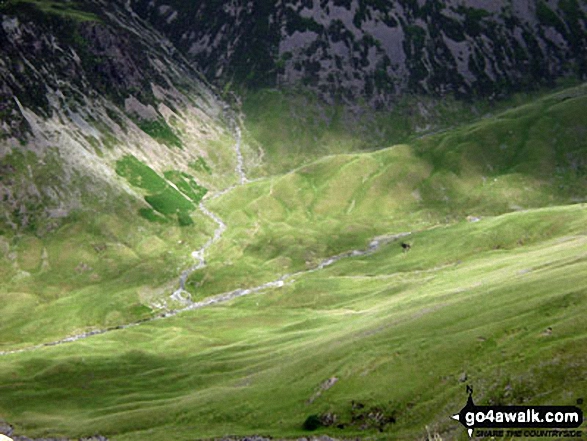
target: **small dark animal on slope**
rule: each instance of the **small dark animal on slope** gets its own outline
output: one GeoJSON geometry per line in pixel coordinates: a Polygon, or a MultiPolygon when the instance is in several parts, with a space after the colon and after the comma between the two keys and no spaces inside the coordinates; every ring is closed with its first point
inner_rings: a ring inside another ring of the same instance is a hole
{"type": "Polygon", "coordinates": [[[411,248],[411,245],[407,243],[403,242],[401,243],[401,247],[402,247],[404,252],[408,252],[411,248]]]}

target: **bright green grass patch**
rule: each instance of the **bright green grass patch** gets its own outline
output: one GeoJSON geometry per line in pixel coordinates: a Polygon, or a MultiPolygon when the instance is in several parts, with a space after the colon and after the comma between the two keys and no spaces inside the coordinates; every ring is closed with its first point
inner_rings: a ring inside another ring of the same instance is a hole
{"type": "Polygon", "coordinates": [[[167,223],[168,219],[158,214],[155,210],[146,208],[143,208],[139,209],[139,215],[145,219],[151,222],[167,223]]]}
{"type": "Polygon", "coordinates": [[[179,211],[178,210],[177,215],[178,224],[183,227],[193,225],[194,223],[191,217],[187,211],[179,211]]]}
{"type": "Polygon", "coordinates": [[[184,172],[174,171],[165,171],[164,175],[166,179],[176,185],[177,187],[182,193],[190,198],[194,204],[198,204],[207,192],[206,188],[198,184],[192,176],[184,172]]]}
{"type": "Polygon", "coordinates": [[[127,155],[116,162],[116,173],[127,179],[130,184],[153,193],[161,191],[168,186],[164,179],[159,176],[155,171],[132,155],[127,155]]]}
{"type": "Polygon", "coordinates": [[[193,221],[190,218],[190,214],[195,208],[194,203],[198,203],[207,191],[204,187],[199,186],[191,176],[185,173],[174,171],[164,172],[165,178],[176,185],[182,193],[175,188],[169,185],[167,181],[159,176],[156,172],[133,156],[128,155],[116,162],[116,172],[125,178],[133,185],[152,193],[145,196],[145,201],[152,206],[152,210],[144,208],[139,210],[140,216],[152,222],[165,222],[157,213],[167,217],[176,218],[181,226],[193,225],[193,221]],[[191,201],[185,197],[190,197],[191,201]]]}
{"type": "Polygon", "coordinates": [[[172,217],[176,216],[180,226],[186,226],[194,224],[190,217],[189,213],[195,209],[194,205],[180,193],[175,189],[171,187],[166,187],[163,191],[153,195],[145,196],[145,201],[151,205],[154,210],[168,217],[172,217]]]}
{"type": "Polygon", "coordinates": [[[137,124],[143,131],[156,140],[171,147],[175,147],[183,149],[183,144],[181,140],[173,131],[163,118],[151,121],[141,120],[137,124]]]}
{"type": "Polygon", "coordinates": [[[175,189],[171,187],[167,187],[162,191],[153,195],[145,196],[145,200],[158,212],[165,215],[174,215],[180,212],[187,212],[193,210],[194,208],[193,204],[189,201],[175,189]]]}

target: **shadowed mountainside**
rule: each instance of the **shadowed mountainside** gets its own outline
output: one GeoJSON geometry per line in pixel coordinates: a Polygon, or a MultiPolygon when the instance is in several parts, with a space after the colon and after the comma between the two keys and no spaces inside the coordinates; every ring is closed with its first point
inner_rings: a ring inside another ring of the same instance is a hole
{"type": "Polygon", "coordinates": [[[296,2],[236,1],[220,5],[213,2],[184,2],[180,0],[132,0],[131,6],[166,35],[212,79],[251,88],[279,86],[283,88],[305,86],[328,100],[339,99],[353,106],[361,98],[378,107],[393,107],[397,97],[407,92],[440,96],[452,94],[461,97],[502,97],[517,91],[551,84],[558,76],[587,76],[587,66],[584,55],[587,47],[586,19],[587,7],[584,2],[573,0],[528,0],[520,1],[450,0],[430,2],[402,0],[392,2],[345,0],[328,1],[302,0],[296,2]]]}

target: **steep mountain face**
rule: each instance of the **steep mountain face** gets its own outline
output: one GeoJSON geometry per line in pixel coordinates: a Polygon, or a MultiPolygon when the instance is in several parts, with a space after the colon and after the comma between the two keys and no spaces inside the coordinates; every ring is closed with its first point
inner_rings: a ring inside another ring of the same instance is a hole
{"type": "Polygon", "coordinates": [[[121,3],[94,1],[69,3],[8,1],[0,5],[0,141],[0,220],[8,229],[33,228],[37,220],[62,218],[79,208],[110,207],[115,200],[152,210],[143,197],[143,189],[125,175],[122,160],[148,163],[154,172],[187,173],[208,189],[226,186],[236,180],[234,168],[236,159],[218,146],[232,143],[232,134],[226,124],[225,109],[201,75],[190,66],[166,39],[137,17],[121,3]]]}
{"type": "Polygon", "coordinates": [[[131,7],[161,30],[213,80],[242,83],[250,87],[265,86],[308,86],[326,98],[338,97],[350,102],[360,97],[377,106],[389,105],[400,94],[410,92],[443,95],[450,93],[463,97],[473,94],[492,97],[541,84],[548,84],[558,77],[571,75],[585,78],[587,63],[584,55],[587,48],[587,3],[576,0],[526,0],[522,1],[448,0],[437,2],[406,0],[387,2],[376,0],[302,0],[295,2],[235,1],[227,2],[187,2],[179,0],[131,0],[131,7]]]}
{"type": "Polygon", "coordinates": [[[184,300],[180,295],[170,297],[178,288],[180,274],[194,263],[193,251],[202,247],[218,227],[216,220],[199,207],[204,195],[226,189],[242,181],[243,156],[235,140],[239,137],[235,116],[207,82],[161,34],[126,7],[125,2],[94,0],[67,2],[13,0],[0,2],[0,296],[3,317],[0,347],[11,345],[11,331],[18,334],[13,341],[35,338],[44,341],[87,330],[117,326],[148,317],[161,308],[173,308],[184,300]],[[35,331],[19,333],[27,323],[34,323],[35,331]]]}

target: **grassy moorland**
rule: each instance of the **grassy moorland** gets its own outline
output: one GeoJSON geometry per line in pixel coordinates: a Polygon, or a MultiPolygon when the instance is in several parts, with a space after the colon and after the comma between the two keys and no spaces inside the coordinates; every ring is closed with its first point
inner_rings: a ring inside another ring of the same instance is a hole
{"type": "Polygon", "coordinates": [[[209,206],[230,226],[222,242],[210,250],[207,267],[194,274],[191,280],[194,296],[204,296],[275,279],[275,275],[288,273],[314,267],[324,258],[351,249],[366,247],[372,237],[383,234],[422,230],[433,226],[461,221],[470,216],[497,215],[513,211],[582,201],[587,190],[586,140],[582,135],[586,122],[582,110],[587,102],[584,87],[567,90],[453,130],[370,153],[330,155],[287,173],[251,183],[210,202],[209,206]]]}
{"type": "Polygon", "coordinates": [[[153,315],[152,305],[168,295],[177,285],[177,274],[192,261],[188,255],[206,240],[214,227],[209,220],[198,213],[193,214],[194,225],[185,228],[173,223],[160,224],[148,222],[137,216],[116,216],[111,213],[92,213],[70,221],[51,234],[40,238],[31,235],[18,237],[0,236],[0,246],[11,253],[2,253],[0,275],[3,281],[0,290],[2,320],[1,325],[0,350],[4,350],[57,340],[73,334],[133,322],[153,315]]]}
{"type": "Polygon", "coordinates": [[[80,435],[98,432],[119,440],[136,440],[148,437],[184,440],[218,435],[262,433],[277,436],[299,436],[304,419],[313,414],[334,413],[345,427],[319,430],[337,436],[369,434],[385,439],[412,439],[424,436],[425,426],[449,439],[466,439],[462,429],[447,417],[464,405],[463,374],[475,388],[477,403],[547,403],[572,404],[587,393],[582,375],[587,368],[584,348],[587,338],[583,319],[587,309],[584,274],[587,270],[587,208],[580,205],[526,211],[485,219],[476,223],[462,222],[412,235],[413,249],[405,255],[394,241],[372,255],[341,261],[325,270],[298,277],[289,285],[224,304],[65,345],[3,357],[0,367],[2,415],[27,433],[80,435]],[[352,416],[352,400],[391,415],[397,422],[385,426],[381,435],[374,425],[363,431],[352,416]],[[326,379],[339,378],[334,386],[309,403],[326,379]]]}
{"type": "MultiPolygon", "coordinates": [[[[425,439],[428,430],[444,439],[469,439],[463,428],[448,417],[465,405],[465,384],[473,385],[477,404],[572,404],[587,395],[587,326],[587,207],[584,202],[587,188],[586,87],[567,90],[453,130],[375,152],[326,156],[292,171],[240,186],[205,204],[229,226],[221,239],[207,251],[208,266],[194,273],[188,283],[194,299],[278,279],[281,275],[316,267],[323,258],[367,246],[372,237],[407,232],[412,249],[406,253],[392,237],[373,253],[344,259],[319,271],[303,272],[287,280],[286,285],[224,303],[67,344],[0,357],[0,415],[26,435],[79,436],[99,433],[115,440],[169,439],[188,440],[210,437],[259,434],[290,438],[309,434],[301,426],[310,415],[336,417],[336,424],[313,431],[338,437],[369,436],[373,439],[425,439]],[[332,377],[338,379],[328,390],[323,384],[332,377]]],[[[29,314],[33,299],[10,290],[11,326],[5,326],[7,347],[18,347],[43,338],[45,326],[55,335],[55,329],[39,306],[29,314]]],[[[70,330],[78,315],[115,313],[131,304],[104,303],[99,292],[89,292],[48,316],[70,330]]],[[[161,233],[145,247],[182,240],[201,243],[214,227],[202,219],[202,227],[159,224],[138,218],[161,233]],[[188,235],[200,230],[198,239],[188,235]]],[[[135,258],[128,284],[149,286],[149,278],[163,277],[157,266],[165,259],[135,258]]],[[[114,237],[140,240],[134,226],[96,220],[93,229],[110,225],[114,237]]],[[[80,251],[67,240],[92,240],[65,232],[52,238],[63,253],[80,251]]],[[[51,280],[31,277],[40,289],[51,280]]]]}

